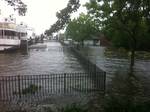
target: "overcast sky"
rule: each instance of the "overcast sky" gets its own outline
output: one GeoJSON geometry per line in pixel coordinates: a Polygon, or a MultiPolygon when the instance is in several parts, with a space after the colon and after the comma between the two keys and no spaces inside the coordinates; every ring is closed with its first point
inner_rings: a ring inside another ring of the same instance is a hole
{"type": "MultiPolygon", "coordinates": [[[[44,29],[48,29],[57,19],[56,16],[56,12],[66,7],[67,4],[69,0],[23,0],[27,5],[28,9],[28,12],[27,12],[25,17],[19,17],[15,14],[14,14],[16,17],[18,22],[22,21],[28,24],[28,26],[30,26],[34,28],[36,33],[39,34],[43,33],[46,30],[44,29]]],[[[3,4],[3,0],[0,0],[0,4],[1,14],[3,16],[7,16],[13,13],[12,8],[8,7],[5,2],[5,4],[3,4]]],[[[78,13],[74,14],[75,18],[79,13],[83,12],[87,11],[86,10],[85,8],[81,6],[78,12],[78,13]]],[[[86,3],[89,0],[80,0],[80,2],[82,5],[86,3]]]]}

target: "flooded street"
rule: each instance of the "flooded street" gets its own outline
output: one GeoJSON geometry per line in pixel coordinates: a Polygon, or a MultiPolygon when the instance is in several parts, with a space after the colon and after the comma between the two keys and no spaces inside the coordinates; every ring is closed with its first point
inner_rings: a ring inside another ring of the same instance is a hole
{"type": "Polygon", "coordinates": [[[34,47],[30,49],[29,50],[27,54],[21,53],[22,52],[12,53],[1,53],[0,56],[0,75],[37,75],[42,74],[59,73],[63,73],[80,72],[84,72],[84,70],[77,60],[74,55],[70,53],[67,49],[63,49],[63,46],[58,42],[45,42],[47,43],[39,44],[38,46],[38,44],[34,47]]]}
{"type": "MultiPolygon", "coordinates": [[[[47,104],[52,104],[64,106],[75,102],[85,104],[90,101],[95,101],[99,94],[95,90],[102,88],[102,92],[106,85],[106,90],[110,89],[113,82],[112,80],[115,76],[114,74],[119,71],[120,72],[127,72],[129,69],[129,59],[125,58],[121,58],[117,56],[111,57],[107,57],[104,52],[105,52],[105,48],[101,47],[93,47],[81,49],[80,48],[80,52],[86,56],[94,63],[100,68],[106,72],[106,83],[103,84],[103,80],[104,78],[96,76],[96,78],[93,78],[93,74],[91,75],[85,73],[84,74],[85,70],[76,57],[71,51],[65,48],[58,42],[47,42],[42,44],[38,44],[31,46],[27,54],[19,52],[13,53],[0,53],[0,75],[14,75],[13,77],[5,77],[1,78],[0,89],[0,100],[12,100],[12,108],[19,101],[25,102],[26,105],[29,105],[31,102],[36,104],[38,101],[38,105],[47,104]],[[35,91],[27,91],[34,88],[35,88],[35,91]],[[45,75],[49,73],[51,75],[45,75]],[[21,75],[19,77],[15,75],[21,75]]],[[[136,72],[135,76],[139,78],[142,82],[144,86],[145,92],[144,94],[149,95],[150,93],[150,75],[149,71],[150,65],[150,60],[136,60],[135,67],[135,72],[136,72]]],[[[124,73],[120,75],[125,75],[124,73]]]]}
{"type": "MultiPolygon", "coordinates": [[[[60,42],[46,42],[46,43],[34,45],[31,49],[30,48],[27,54],[25,54],[20,52],[14,53],[1,53],[0,56],[0,75],[36,75],[40,74],[61,73],[82,72],[86,72],[85,71],[82,66],[78,61],[76,57],[59,43],[60,42]]],[[[110,58],[104,55],[105,48],[103,47],[89,47],[91,48],[86,49],[88,48],[81,49],[81,53],[82,53],[86,56],[94,63],[96,63],[96,65],[107,73],[107,81],[109,82],[113,76],[113,74],[119,71],[120,72],[125,72],[129,70],[129,59],[122,57],[124,58],[118,57],[118,56],[114,54],[114,56],[110,58]]],[[[149,74],[150,64],[150,60],[136,60],[135,63],[135,68],[134,70],[137,76],[143,74],[142,77],[147,78],[149,78],[150,72],[149,74]]]]}
{"type": "MultiPolygon", "coordinates": [[[[81,53],[82,53],[86,56],[94,63],[96,63],[97,66],[103,70],[106,71],[106,85],[108,85],[108,86],[112,84],[112,80],[115,76],[116,74],[125,75],[129,72],[130,62],[130,61],[127,57],[123,57],[116,55],[118,54],[113,53],[112,56],[106,56],[104,52],[105,52],[106,49],[103,47],[89,47],[91,48],[87,48],[81,49],[81,53]]],[[[137,59],[135,60],[134,73],[135,76],[145,87],[146,94],[150,94],[150,86],[149,88],[150,82],[150,59],[137,59]]]]}
{"type": "Polygon", "coordinates": [[[31,46],[27,54],[19,52],[15,53],[0,53],[0,75],[2,76],[0,79],[0,101],[4,101],[11,100],[14,105],[18,100],[24,102],[25,100],[27,104],[40,102],[40,103],[44,101],[46,104],[49,100],[52,103],[65,104],[69,103],[70,104],[74,102],[80,102],[85,103],[92,99],[94,95],[95,96],[97,88],[102,91],[104,90],[105,84],[99,82],[101,77],[97,75],[93,79],[93,74],[87,74],[85,70],[80,63],[74,54],[68,49],[64,47],[58,42],[47,42],[42,44],[38,44],[31,46]],[[8,76],[7,75],[11,75],[12,77],[8,76]]]}
{"type": "MultiPolygon", "coordinates": [[[[66,73],[85,72],[84,68],[83,67],[73,53],[71,53],[68,49],[63,47],[59,42],[44,42],[46,43],[33,45],[29,50],[27,54],[21,53],[22,52],[12,53],[1,53],[0,56],[0,75],[40,75],[44,74],[61,73],[66,73]]],[[[104,52],[105,52],[105,48],[103,47],[89,47],[91,48],[86,48],[80,49],[80,52],[84,54],[87,57],[101,69],[105,71],[106,71],[107,75],[106,76],[106,85],[111,83],[111,81],[114,76],[114,74],[118,72],[124,74],[124,73],[129,71],[129,65],[130,61],[128,58],[124,57],[120,57],[115,54],[111,57],[106,56],[104,52]]],[[[150,71],[149,73],[150,65],[150,60],[142,60],[139,59],[135,61],[135,68],[134,66],[135,75],[147,85],[149,85],[150,79],[150,71]]]]}

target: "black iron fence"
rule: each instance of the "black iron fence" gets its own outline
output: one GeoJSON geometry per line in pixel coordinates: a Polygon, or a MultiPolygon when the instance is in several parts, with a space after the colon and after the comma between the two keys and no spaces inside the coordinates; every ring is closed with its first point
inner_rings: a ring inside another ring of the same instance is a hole
{"type": "Polygon", "coordinates": [[[0,101],[5,101],[22,100],[27,99],[32,97],[36,97],[40,98],[45,96],[49,96],[54,94],[61,95],[63,94],[68,95],[66,94],[78,95],[84,93],[100,92],[104,93],[105,91],[105,80],[106,76],[105,72],[97,72],[95,73],[67,73],[59,74],[39,75],[28,75],[8,76],[0,76],[0,101]]]}
{"type": "Polygon", "coordinates": [[[80,63],[84,66],[87,72],[85,73],[67,73],[53,74],[33,75],[28,75],[8,76],[0,76],[0,101],[17,101],[15,102],[22,100],[36,99],[44,97],[48,97],[52,95],[74,95],[89,94],[97,92],[99,92],[103,94],[105,93],[105,88],[106,72],[105,72],[96,66],[96,64],[93,64],[89,59],[84,56],[74,48],[69,46],[65,46],[63,47],[51,48],[47,50],[55,51],[54,52],[58,51],[58,52],[68,50],[74,53],[74,54],[78,59],[80,63]]]}

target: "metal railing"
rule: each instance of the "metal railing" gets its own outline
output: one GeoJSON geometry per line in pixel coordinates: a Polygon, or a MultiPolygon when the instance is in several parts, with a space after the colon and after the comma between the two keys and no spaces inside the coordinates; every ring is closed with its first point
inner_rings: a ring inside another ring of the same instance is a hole
{"type": "Polygon", "coordinates": [[[106,76],[105,72],[98,72],[94,73],[69,73],[42,75],[28,75],[8,76],[0,76],[0,101],[12,101],[23,100],[27,100],[30,98],[36,98],[34,97],[40,98],[45,96],[47,97],[51,95],[69,95],[67,94],[76,95],[90,93],[96,92],[100,92],[104,93],[105,91],[105,82],[106,76]]]}

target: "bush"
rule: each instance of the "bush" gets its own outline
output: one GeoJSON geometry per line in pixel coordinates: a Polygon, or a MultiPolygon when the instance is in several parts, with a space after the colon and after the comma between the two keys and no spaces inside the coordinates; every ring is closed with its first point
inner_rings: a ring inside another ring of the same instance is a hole
{"type": "Polygon", "coordinates": [[[143,93],[143,88],[139,80],[132,74],[125,74],[119,75],[117,74],[112,81],[112,88],[106,96],[105,95],[103,107],[104,108],[104,112],[150,112],[150,102],[149,98],[146,98],[143,93]]]}
{"type": "Polygon", "coordinates": [[[27,94],[32,93],[30,94],[35,94],[35,92],[39,90],[40,88],[41,90],[41,87],[36,85],[31,84],[30,86],[22,90],[22,94],[27,94]]]}
{"type": "Polygon", "coordinates": [[[73,104],[69,105],[61,109],[61,112],[87,112],[88,110],[83,106],[76,104],[73,104]]]}

